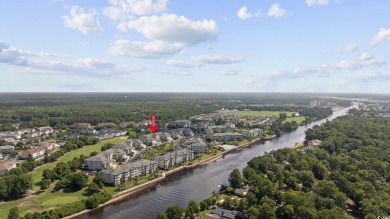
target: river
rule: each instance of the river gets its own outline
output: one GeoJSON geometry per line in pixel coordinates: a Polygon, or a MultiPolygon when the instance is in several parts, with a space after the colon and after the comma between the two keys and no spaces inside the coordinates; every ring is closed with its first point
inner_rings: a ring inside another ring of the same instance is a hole
{"type": "Polygon", "coordinates": [[[349,108],[339,110],[335,112],[328,118],[310,124],[306,126],[301,126],[296,130],[290,133],[285,134],[278,138],[268,141],[263,144],[254,145],[229,154],[222,159],[194,169],[186,170],[170,176],[163,182],[155,187],[142,192],[138,194],[132,195],[121,201],[76,217],[78,219],[101,219],[105,218],[114,219],[130,218],[139,219],[154,219],[159,212],[164,212],[169,206],[176,205],[186,206],[189,199],[194,199],[199,201],[212,195],[213,190],[216,190],[218,185],[227,181],[228,176],[235,167],[241,169],[246,166],[247,162],[254,157],[263,155],[266,152],[286,147],[292,147],[295,143],[302,142],[305,136],[304,132],[309,128],[335,118],[346,114],[349,108]]]}

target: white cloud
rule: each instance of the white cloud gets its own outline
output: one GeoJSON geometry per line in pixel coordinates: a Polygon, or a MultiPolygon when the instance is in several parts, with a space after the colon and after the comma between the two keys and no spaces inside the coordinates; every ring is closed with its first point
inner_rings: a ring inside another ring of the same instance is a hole
{"type": "Polygon", "coordinates": [[[159,16],[155,15],[149,17],[145,16],[135,20],[128,21],[126,24],[126,28],[131,28],[142,34],[147,38],[151,40],[157,40],[170,43],[179,43],[185,45],[194,45],[202,42],[216,39],[218,35],[218,26],[214,20],[207,20],[207,19],[195,21],[189,19],[183,16],[178,16],[174,14],[163,14],[159,16]]]}
{"type": "Polygon", "coordinates": [[[135,42],[127,40],[116,40],[107,51],[110,54],[118,55],[141,58],[158,58],[180,52],[183,48],[204,42],[214,40],[218,37],[218,28],[216,22],[213,20],[202,20],[194,21],[182,16],[178,16],[174,14],[163,14],[159,16],[155,15],[149,17],[145,16],[138,19],[122,23],[121,29],[133,29],[141,34],[149,40],[145,42],[135,42]]]}
{"type": "Polygon", "coordinates": [[[166,62],[170,65],[175,66],[173,67],[186,68],[196,68],[201,66],[202,64],[197,62],[191,61],[175,60],[169,60],[166,62]]]}
{"type": "Polygon", "coordinates": [[[328,5],[329,1],[330,0],[307,0],[305,1],[308,6],[321,5],[328,5]]]}
{"type": "Polygon", "coordinates": [[[363,52],[360,56],[360,61],[364,62],[365,61],[371,60],[373,57],[368,54],[369,53],[363,52]]]}
{"type": "Polygon", "coordinates": [[[42,52],[35,52],[13,48],[12,48],[7,44],[4,42],[0,41],[0,63],[12,64],[19,65],[26,64],[27,62],[27,58],[28,56],[37,57],[65,57],[65,56],[61,54],[42,52]]]}
{"type": "Polygon", "coordinates": [[[37,72],[37,70],[50,70],[44,72],[51,73],[66,73],[89,76],[107,76],[126,75],[138,71],[143,71],[142,67],[127,68],[129,67],[118,66],[114,63],[102,60],[89,58],[70,60],[69,56],[65,62],[57,59],[63,57],[57,54],[42,52],[34,52],[12,48],[4,42],[0,42],[0,63],[11,65],[15,65],[29,69],[31,73],[37,72]],[[37,59],[32,59],[37,56],[41,56],[53,58],[57,60],[37,59]]]}
{"type": "Polygon", "coordinates": [[[106,52],[112,55],[116,55],[132,57],[141,58],[161,58],[161,57],[174,54],[180,51],[184,46],[180,44],[171,44],[159,41],[145,42],[134,42],[126,40],[115,40],[106,52]]]}
{"type": "Polygon", "coordinates": [[[240,71],[240,70],[232,68],[228,68],[224,69],[221,73],[221,75],[228,76],[232,76],[237,75],[240,71]]]}
{"type": "Polygon", "coordinates": [[[286,10],[281,8],[280,5],[281,4],[276,3],[271,6],[271,7],[268,11],[268,16],[272,16],[278,18],[284,16],[286,14],[286,10]]]}
{"type": "Polygon", "coordinates": [[[249,13],[247,8],[248,7],[244,6],[242,7],[237,11],[237,15],[241,20],[245,20],[253,17],[260,17],[261,15],[260,11],[258,11],[255,13],[249,13]]]}
{"type": "Polygon", "coordinates": [[[369,45],[371,46],[375,46],[379,44],[387,42],[388,43],[390,43],[390,28],[386,29],[385,28],[381,28],[374,36],[372,40],[370,41],[369,45]]]}
{"type": "Polygon", "coordinates": [[[63,16],[64,23],[65,27],[66,27],[80,31],[83,33],[95,32],[99,32],[103,31],[103,29],[99,21],[95,18],[96,14],[96,10],[94,9],[93,9],[88,12],[87,12],[83,9],[77,6],[72,6],[68,15],[63,16]]]}
{"type": "Polygon", "coordinates": [[[245,57],[241,56],[224,56],[212,54],[204,54],[206,55],[195,56],[191,57],[191,61],[175,60],[168,60],[167,63],[173,66],[183,68],[195,68],[200,67],[206,64],[213,64],[226,65],[230,64],[239,63],[245,60],[245,57]]]}
{"type": "Polygon", "coordinates": [[[237,63],[241,62],[245,60],[245,57],[241,56],[223,56],[211,54],[205,54],[207,55],[202,55],[193,57],[193,60],[197,61],[204,64],[230,64],[237,63]]]}
{"type": "Polygon", "coordinates": [[[139,16],[149,15],[155,13],[161,12],[166,10],[167,6],[168,0],[108,0],[111,5],[103,10],[103,14],[109,18],[113,20],[123,20],[130,19],[134,17],[134,15],[139,16]]]}
{"type": "Polygon", "coordinates": [[[354,43],[349,43],[347,44],[343,47],[342,52],[347,53],[352,53],[358,50],[359,48],[360,47],[356,44],[354,43]]]}
{"type": "Polygon", "coordinates": [[[352,61],[343,60],[339,62],[336,66],[338,69],[343,70],[354,70],[360,68],[361,66],[360,64],[352,61]]]}

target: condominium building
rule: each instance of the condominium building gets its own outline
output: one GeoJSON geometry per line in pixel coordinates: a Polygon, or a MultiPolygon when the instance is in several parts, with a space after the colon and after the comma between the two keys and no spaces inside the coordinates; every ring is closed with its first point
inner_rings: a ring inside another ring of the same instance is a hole
{"type": "Polygon", "coordinates": [[[108,168],[101,171],[103,178],[103,182],[107,184],[115,185],[120,184],[122,177],[124,181],[127,181],[138,178],[140,176],[155,172],[157,169],[157,164],[155,161],[147,160],[141,160],[139,161],[126,163],[116,168],[108,168]]]}

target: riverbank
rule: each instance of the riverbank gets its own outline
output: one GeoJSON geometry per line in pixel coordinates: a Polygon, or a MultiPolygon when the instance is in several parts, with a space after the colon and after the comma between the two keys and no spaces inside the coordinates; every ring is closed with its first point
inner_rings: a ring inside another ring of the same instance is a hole
{"type": "Polygon", "coordinates": [[[222,152],[211,157],[193,164],[184,166],[181,166],[166,172],[160,177],[147,182],[140,185],[118,193],[112,196],[110,200],[98,206],[96,209],[85,210],[63,218],[68,219],[76,217],[98,209],[100,209],[111,204],[121,201],[129,196],[153,187],[157,186],[161,182],[165,180],[167,176],[175,174],[184,170],[196,168],[210,163],[215,161],[234,151],[243,149],[243,148],[251,146],[258,143],[262,141],[271,140],[277,136],[272,136],[274,137],[269,137],[265,139],[261,138],[255,139],[245,144],[222,152]]]}

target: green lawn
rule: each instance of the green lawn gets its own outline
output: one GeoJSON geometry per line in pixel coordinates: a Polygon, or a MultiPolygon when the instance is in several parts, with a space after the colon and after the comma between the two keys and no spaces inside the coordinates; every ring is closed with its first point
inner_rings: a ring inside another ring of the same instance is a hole
{"type": "Polygon", "coordinates": [[[290,122],[295,121],[298,123],[299,126],[305,119],[305,117],[303,116],[297,116],[299,117],[294,117],[288,118],[283,122],[288,122],[286,121],[290,122]]]}
{"type": "Polygon", "coordinates": [[[29,212],[31,212],[35,208],[42,208],[45,210],[47,210],[54,207],[58,207],[66,204],[75,202],[86,198],[86,196],[83,196],[83,190],[69,193],[65,193],[61,191],[52,193],[50,188],[45,193],[27,198],[8,202],[4,202],[0,203],[0,219],[7,218],[8,212],[10,208],[18,206],[19,214],[24,215],[29,212]],[[35,202],[28,206],[21,206],[22,204],[29,202],[35,202]]]}
{"type": "MultiPolygon", "coordinates": [[[[101,148],[104,144],[109,143],[117,144],[122,142],[126,140],[124,137],[117,137],[111,139],[103,140],[94,145],[89,145],[82,148],[71,151],[67,153],[63,156],[59,158],[56,162],[46,164],[39,167],[38,167],[32,171],[32,175],[34,184],[40,181],[42,177],[43,171],[46,169],[54,169],[55,166],[60,162],[66,162],[73,159],[75,157],[79,157],[81,154],[89,156],[91,152],[95,152],[93,151],[100,152],[101,148]]],[[[32,190],[39,190],[38,186],[34,185],[32,190]]]]}
{"type": "Polygon", "coordinates": [[[229,114],[232,114],[240,116],[269,116],[267,117],[274,116],[279,116],[280,113],[286,113],[287,115],[287,117],[291,117],[293,113],[294,112],[280,111],[238,111],[236,112],[229,112],[229,114]]]}

